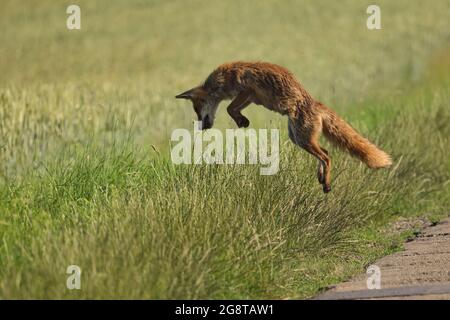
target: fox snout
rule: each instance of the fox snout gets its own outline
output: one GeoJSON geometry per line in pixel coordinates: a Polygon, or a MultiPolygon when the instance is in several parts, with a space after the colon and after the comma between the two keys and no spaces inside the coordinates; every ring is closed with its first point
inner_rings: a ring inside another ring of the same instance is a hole
{"type": "Polygon", "coordinates": [[[202,120],[202,128],[200,129],[205,130],[212,128],[213,124],[213,122],[209,116],[210,115],[206,115],[202,120]]]}

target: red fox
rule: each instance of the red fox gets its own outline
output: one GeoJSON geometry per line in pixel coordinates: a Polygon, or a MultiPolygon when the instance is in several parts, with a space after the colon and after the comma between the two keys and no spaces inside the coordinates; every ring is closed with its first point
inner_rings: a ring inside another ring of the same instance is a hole
{"type": "Polygon", "coordinates": [[[278,65],[264,62],[232,62],[221,65],[210,74],[202,85],[193,88],[176,96],[176,98],[191,100],[199,121],[201,121],[203,130],[211,128],[214,122],[216,110],[222,100],[233,99],[231,103],[227,108],[228,113],[239,127],[248,127],[251,122],[240,112],[251,103],[264,106],[268,109],[288,116],[288,133],[291,141],[311,154],[319,160],[317,172],[318,182],[322,184],[324,193],[331,191],[330,177],[331,161],[328,151],[319,145],[319,138],[322,131],[328,140],[340,147],[347,150],[350,154],[358,158],[370,168],[381,168],[390,166],[392,162],[389,155],[363,137],[333,111],[323,104],[312,97],[295,78],[291,72],[285,68],[278,65]]]}

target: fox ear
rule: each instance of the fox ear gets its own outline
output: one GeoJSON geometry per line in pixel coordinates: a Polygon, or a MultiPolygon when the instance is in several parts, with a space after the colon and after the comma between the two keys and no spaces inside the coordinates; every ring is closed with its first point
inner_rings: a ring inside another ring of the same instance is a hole
{"type": "Polygon", "coordinates": [[[205,92],[204,91],[201,87],[195,87],[193,88],[175,96],[175,98],[182,99],[186,99],[190,100],[196,97],[202,96],[205,92]]]}
{"type": "Polygon", "coordinates": [[[175,98],[180,99],[192,99],[195,95],[195,89],[197,88],[193,88],[191,89],[186,91],[182,93],[175,96],[175,98]]]}

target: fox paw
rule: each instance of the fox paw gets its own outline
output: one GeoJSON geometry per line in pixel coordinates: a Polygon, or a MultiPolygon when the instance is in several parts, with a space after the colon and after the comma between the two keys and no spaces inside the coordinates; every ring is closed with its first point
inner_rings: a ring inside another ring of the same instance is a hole
{"type": "Polygon", "coordinates": [[[326,193],[330,192],[331,190],[331,186],[329,185],[323,184],[323,192],[326,193]]]}
{"type": "Polygon", "coordinates": [[[247,128],[249,126],[250,122],[247,118],[243,117],[236,121],[237,124],[239,128],[247,128]]]}

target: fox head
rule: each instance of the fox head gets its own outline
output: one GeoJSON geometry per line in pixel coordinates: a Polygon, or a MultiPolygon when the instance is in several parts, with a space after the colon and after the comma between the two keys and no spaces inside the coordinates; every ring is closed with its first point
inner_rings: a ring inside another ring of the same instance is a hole
{"type": "Polygon", "coordinates": [[[184,92],[176,96],[176,98],[181,99],[186,99],[192,101],[194,110],[197,116],[198,121],[202,121],[202,130],[208,129],[212,127],[214,122],[215,116],[219,102],[216,98],[212,95],[202,86],[198,86],[184,92]]]}

